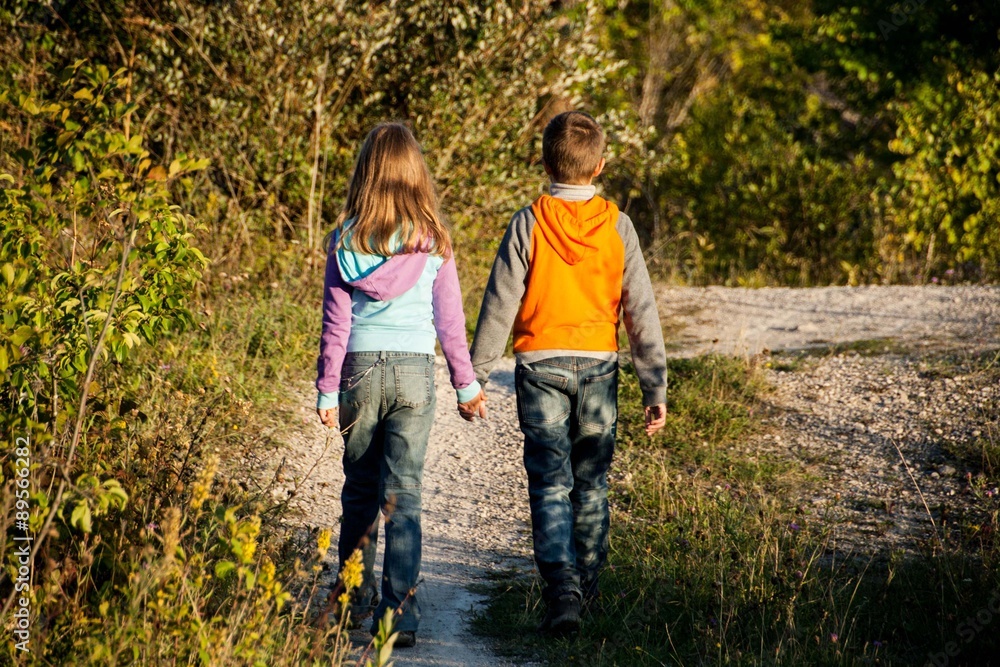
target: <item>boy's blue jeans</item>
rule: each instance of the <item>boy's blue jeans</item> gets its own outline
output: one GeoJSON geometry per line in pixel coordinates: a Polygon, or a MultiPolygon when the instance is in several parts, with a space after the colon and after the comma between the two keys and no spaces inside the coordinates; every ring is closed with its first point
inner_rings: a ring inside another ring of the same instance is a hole
{"type": "Polygon", "coordinates": [[[373,618],[374,629],[388,608],[403,610],[396,620],[395,630],[417,631],[420,613],[415,587],[419,577],[422,543],[421,520],[421,485],[426,448],[435,410],[434,359],[432,355],[384,351],[348,353],[343,366],[339,400],[341,428],[344,432],[344,458],[345,481],[342,493],[343,519],[339,541],[339,554],[341,567],[356,549],[362,548],[364,568],[363,582],[357,597],[359,606],[370,604],[375,592],[374,568],[380,508],[385,516],[385,547],[380,601],[373,618]]]}
{"type": "Polygon", "coordinates": [[[614,449],[617,424],[618,362],[568,356],[517,365],[515,376],[519,422],[525,437],[524,462],[527,471],[535,560],[544,582],[543,596],[548,602],[568,592],[587,600],[596,597],[599,572],[607,560],[609,519],[607,476],[614,449]]]}

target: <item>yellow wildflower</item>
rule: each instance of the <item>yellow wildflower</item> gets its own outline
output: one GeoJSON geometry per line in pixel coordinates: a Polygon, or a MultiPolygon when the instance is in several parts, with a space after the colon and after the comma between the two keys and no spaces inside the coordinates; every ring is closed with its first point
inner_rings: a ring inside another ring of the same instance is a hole
{"type": "Polygon", "coordinates": [[[181,513],[180,509],[176,507],[169,507],[166,511],[164,517],[161,521],[163,528],[163,551],[166,561],[169,562],[173,560],[180,541],[181,513]]]}
{"type": "Polygon", "coordinates": [[[260,580],[263,585],[268,586],[273,582],[276,572],[276,567],[272,561],[268,558],[265,558],[260,571],[260,580]]]}
{"type": "Polygon", "coordinates": [[[332,533],[329,529],[324,529],[320,531],[317,540],[317,548],[320,558],[324,558],[326,555],[331,545],[332,533]]]}
{"type": "Polygon", "coordinates": [[[190,507],[195,510],[199,509],[208,498],[216,475],[218,470],[219,460],[218,456],[213,454],[204,461],[203,466],[192,486],[192,490],[190,503],[190,507]]]}
{"type": "Polygon", "coordinates": [[[363,576],[362,553],[360,549],[354,551],[345,564],[340,574],[340,578],[346,590],[350,591],[361,586],[363,576]]]}

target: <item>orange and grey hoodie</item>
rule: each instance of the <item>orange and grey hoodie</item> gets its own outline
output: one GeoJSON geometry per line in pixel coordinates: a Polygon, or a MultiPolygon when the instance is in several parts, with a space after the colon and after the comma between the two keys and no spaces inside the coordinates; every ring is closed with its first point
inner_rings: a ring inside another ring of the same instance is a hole
{"type": "Polygon", "coordinates": [[[512,326],[517,363],[529,363],[556,356],[580,356],[612,360],[617,358],[619,325],[623,319],[645,406],[665,402],[666,380],[666,354],[653,290],[632,221],[613,204],[596,195],[594,186],[553,183],[549,193],[514,215],[499,248],[483,300],[472,350],[472,361],[478,381],[483,385],[504,350],[512,326]]]}

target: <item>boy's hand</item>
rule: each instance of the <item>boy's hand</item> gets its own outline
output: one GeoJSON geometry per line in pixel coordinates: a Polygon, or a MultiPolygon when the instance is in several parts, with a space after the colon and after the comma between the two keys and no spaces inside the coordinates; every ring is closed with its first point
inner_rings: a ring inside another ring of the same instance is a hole
{"type": "Polygon", "coordinates": [[[323,425],[329,428],[339,428],[339,419],[338,408],[333,408],[329,409],[317,409],[317,412],[323,425]]]}
{"type": "Polygon", "coordinates": [[[666,416],[666,404],[662,403],[657,405],[645,407],[645,429],[647,436],[651,436],[664,427],[666,416]]]}
{"type": "Polygon", "coordinates": [[[458,403],[458,409],[463,419],[470,422],[474,420],[477,415],[485,420],[487,416],[486,402],[487,398],[485,392],[481,389],[480,393],[473,399],[465,403],[458,403]]]}

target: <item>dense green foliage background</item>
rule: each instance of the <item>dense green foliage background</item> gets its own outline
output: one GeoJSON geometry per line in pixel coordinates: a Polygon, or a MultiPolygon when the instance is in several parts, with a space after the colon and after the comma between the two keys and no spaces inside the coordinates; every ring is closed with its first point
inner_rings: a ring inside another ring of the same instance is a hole
{"type": "MultiPolygon", "coordinates": [[[[469,313],[474,314],[496,245],[511,214],[541,192],[540,131],[551,116],[570,107],[591,111],[609,131],[609,170],[599,185],[637,221],[650,267],[667,281],[750,285],[992,281],[1000,275],[998,90],[1000,2],[886,1],[564,0],[560,2],[185,0],[8,0],[0,3],[0,419],[4,508],[13,508],[13,441],[26,433],[32,440],[31,528],[38,536],[33,598],[39,663],[328,664],[338,658],[326,630],[314,628],[309,603],[325,540],[286,540],[280,529],[285,505],[253,481],[252,464],[287,417],[287,385],[309,374],[315,348],[323,238],[337,212],[359,142],[374,122],[404,118],[421,141],[454,232],[469,313]]],[[[7,601],[15,558],[8,539],[0,548],[0,590],[7,601]]],[[[0,527],[9,536],[14,520],[6,509],[0,527]]]]}
{"type": "Polygon", "coordinates": [[[3,78],[8,89],[4,149],[7,171],[23,168],[10,157],[29,132],[16,108],[23,93],[58,96],[58,72],[80,59],[127,71],[141,133],[156,161],[169,164],[179,152],[210,159],[208,170],[174,195],[203,225],[214,265],[265,270],[281,243],[318,244],[338,208],[357,143],[375,121],[398,118],[410,121],[423,144],[475,285],[480,282],[492,248],[510,214],[541,190],[539,131],[550,115],[569,107],[585,108],[599,117],[612,136],[610,170],[602,186],[640,225],[650,261],[665,275],[691,283],[802,284],[996,279],[998,258],[997,73],[1000,63],[996,1],[752,2],[700,1],[508,3],[432,2],[310,2],[287,4],[265,0],[52,2],[50,8],[22,0],[6,3],[3,78]]]}
{"type": "Polygon", "coordinates": [[[752,284],[800,284],[995,279],[997,252],[997,125],[995,117],[999,39],[996,2],[717,2],[658,2],[635,5],[609,17],[609,45],[630,63],[632,77],[625,96],[612,98],[644,140],[620,166],[624,173],[614,194],[620,198],[630,196],[647,231],[650,259],[685,281],[752,284]]]}

